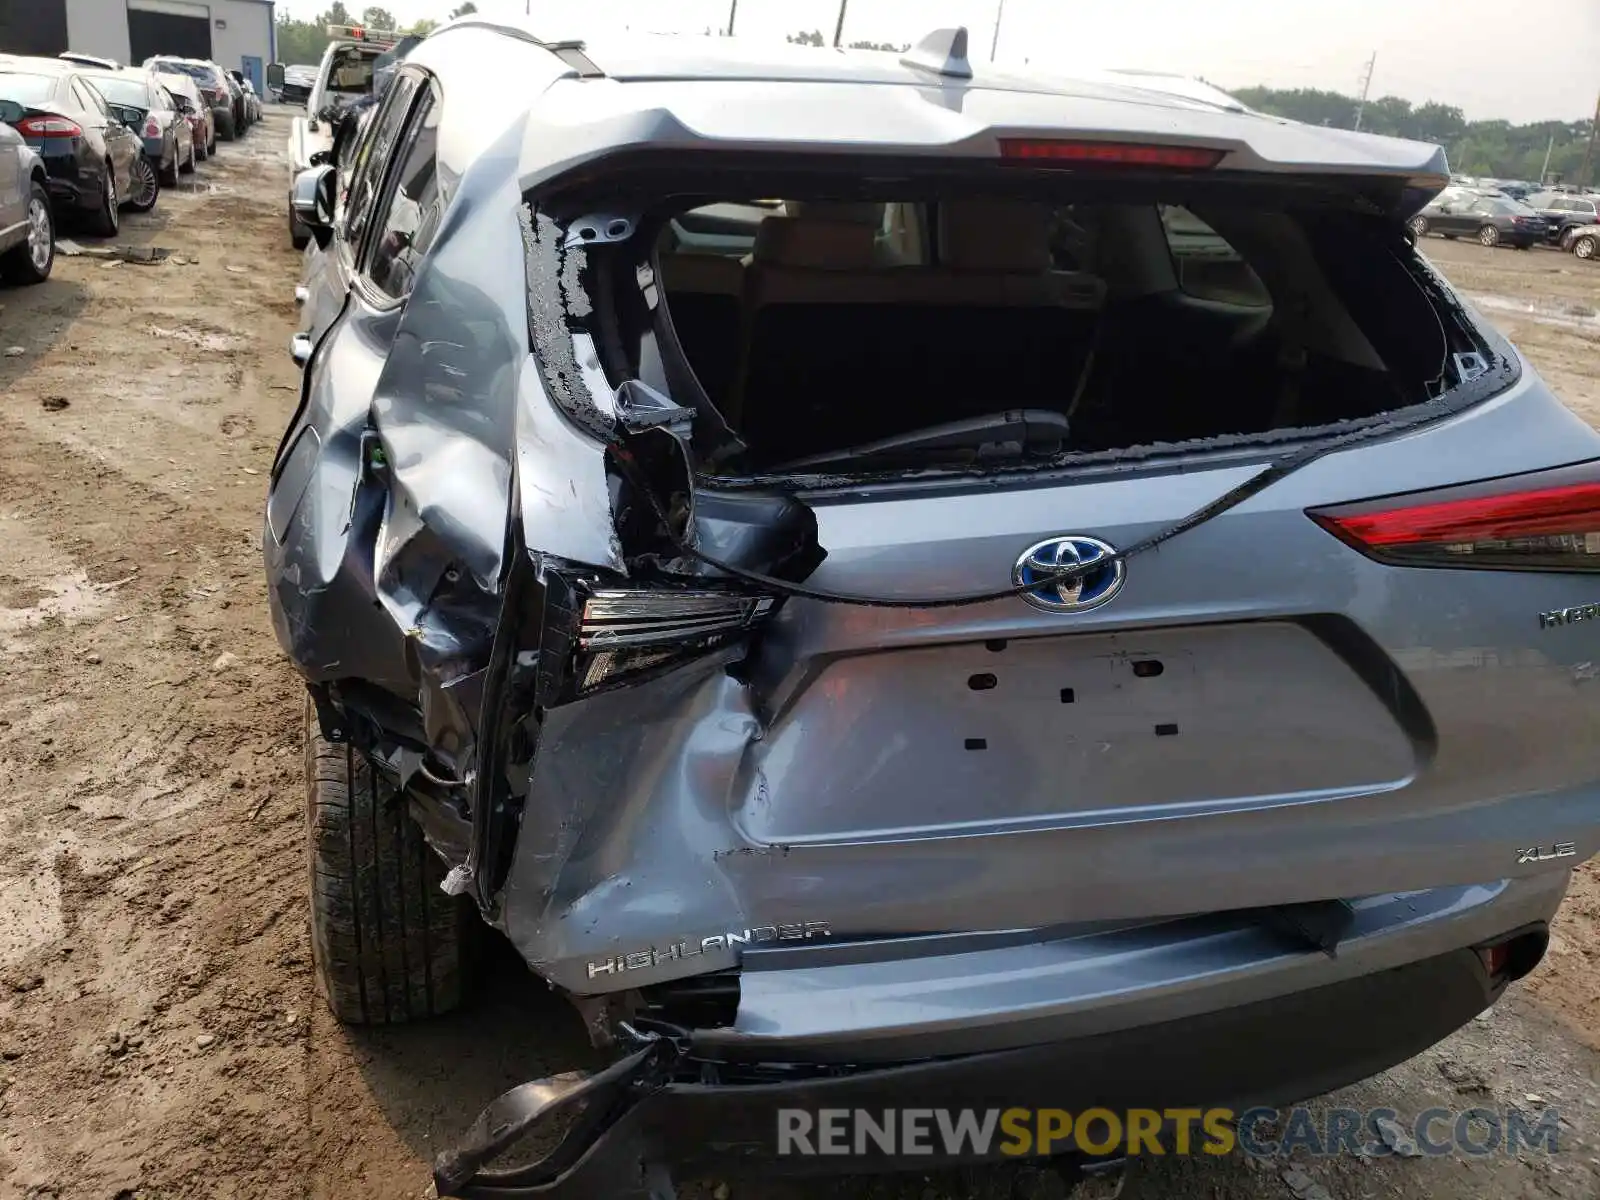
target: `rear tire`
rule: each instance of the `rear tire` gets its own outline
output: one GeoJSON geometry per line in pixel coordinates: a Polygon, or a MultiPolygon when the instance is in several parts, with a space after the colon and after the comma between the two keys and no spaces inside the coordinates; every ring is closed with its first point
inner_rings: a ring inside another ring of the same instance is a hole
{"type": "Polygon", "coordinates": [[[181,174],[191,175],[195,172],[198,159],[201,153],[201,148],[192,144],[188,157],[180,168],[181,174]]]}
{"type": "Polygon", "coordinates": [[[180,158],[182,153],[175,146],[172,166],[161,170],[159,177],[163,187],[174,187],[178,185],[181,168],[180,158]]]}
{"type": "Polygon", "coordinates": [[[468,903],[439,890],[444,871],[393,785],[350,745],[330,743],[324,739],[308,704],[305,749],[313,959],[319,987],[336,1019],[353,1024],[400,1023],[449,1012],[460,1004],[464,990],[468,903]]]}
{"type": "Polygon", "coordinates": [[[1486,224],[1478,230],[1477,239],[1482,245],[1488,248],[1495,248],[1500,244],[1501,238],[1499,230],[1493,224],[1486,224]]]}
{"type": "Polygon", "coordinates": [[[1575,240],[1572,250],[1575,256],[1580,259],[1587,260],[1594,260],[1600,252],[1600,239],[1593,235],[1582,235],[1575,240]]]}
{"type": "Polygon", "coordinates": [[[120,200],[117,194],[114,169],[111,163],[107,161],[104,165],[104,176],[102,184],[100,208],[91,215],[90,222],[91,230],[97,235],[105,237],[115,237],[120,229],[120,200]]]}
{"type": "Polygon", "coordinates": [[[237,137],[237,130],[232,112],[218,118],[217,123],[217,135],[222,141],[229,142],[235,141],[237,137]]]}

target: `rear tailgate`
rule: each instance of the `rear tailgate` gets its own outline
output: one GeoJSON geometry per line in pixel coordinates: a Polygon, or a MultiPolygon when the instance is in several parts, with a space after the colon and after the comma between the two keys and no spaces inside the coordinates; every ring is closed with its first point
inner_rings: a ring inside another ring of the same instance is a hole
{"type": "MultiPolygon", "coordinates": [[[[1019,600],[948,611],[863,610],[794,600],[780,618],[772,640],[795,664],[773,693],[774,721],[751,759],[734,819],[753,845],[784,847],[783,865],[765,864],[745,881],[779,902],[775,874],[816,879],[829,908],[863,930],[981,929],[1228,909],[1483,881],[1564,865],[1595,852],[1600,831],[1598,626],[1541,622],[1541,613],[1600,600],[1587,575],[1399,567],[1377,563],[1327,534],[1305,510],[1387,491],[1460,483],[1462,461],[1479,477],[1530,471],[1600,448],[1532,379],[1490,406],[1393,441],[1333,454],[1153,552],[1129,560],[1121,592],[1088,612],[1042,613],[1019,600]]],[[[1216,497],[1252,472],[1242,467],[943,497],[812,498],[829,557],[812,582],[839,591],[937,595],[1004,582],[1019,554],[1041,538],[1080,533],[1126,547],[1216,497]]]]}

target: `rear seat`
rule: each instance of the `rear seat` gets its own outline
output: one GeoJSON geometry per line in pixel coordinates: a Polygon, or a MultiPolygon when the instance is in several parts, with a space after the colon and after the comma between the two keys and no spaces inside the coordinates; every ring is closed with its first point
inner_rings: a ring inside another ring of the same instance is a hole
{"type": "Polygon", "coordinates": [[[1047,211],[1026,205],[950,204],[942,205],[939,267],[875,267],[874,228],[860,222],[779,216],[762,222],[745,279],[745,362],[729,419],[763,459],[788,459],[947,420],[1012,408],[1067,406],[1089,346],[1104,287],[1096,278],[1050,271],[1047,211]]]}
{"type": "Polygon", "coordinates": [[[742,301],[744,285],[744,265],[737,259],[711,254],[673,253],[662,255],[659,261],[663,291],[666,295],[672,323],[691,366],[713,405],[726,414],[737,378],[742,330],[742,301]]]}

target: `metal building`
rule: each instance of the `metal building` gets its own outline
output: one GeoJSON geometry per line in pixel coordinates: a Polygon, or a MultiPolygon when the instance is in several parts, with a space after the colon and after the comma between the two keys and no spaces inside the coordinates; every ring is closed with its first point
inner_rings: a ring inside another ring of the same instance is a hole
{"type": "Polygon", "coordinates": [[[225,68],[242,70],[253,82],[258,94],[265,95],[265,66],[275,60],[275,6],[273,0],[0,0],[0,52],[53,55],[67,49],[136,64],[153,55],[166,54],[215,60],[225,68]]]}

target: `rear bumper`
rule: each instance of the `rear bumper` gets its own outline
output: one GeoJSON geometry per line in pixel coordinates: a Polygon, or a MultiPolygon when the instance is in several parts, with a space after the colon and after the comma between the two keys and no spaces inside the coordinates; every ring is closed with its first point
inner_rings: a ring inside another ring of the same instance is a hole
{"type": "MultiPolygon", "coordinates": [[[[706,1083],[706,1066],[691,1057],[668,1066],[665,1078],[635,1080],[630,1091],[596,1097],[611,1102],[612,1122],[579,1147],[561,1146],[538,1165],[493,1179],[485,1170],[464,1181],[464,1169],[481,1163],[475,1140],[440,1159],[440,1195],[573,1198],[596,1195],[644,1200],[653,1176],[834,1173],[935,1166],[1005,1157],[997,1143],[976,1155],[969,1143],[952,1153],[934,1136],[931,1154],[891,1157],[868,1141],[869,1154],[836,1156],[779,1152],[779,1110],[864,1109],[877,1116],[890,1108],[977,1110],[1020,1108],[1111,1109],[1231,1108],[1236,1114],[1258,1105],[1284,1105],[1330,1091],[1396,1064],[1437,1042],[1494,1001],[1500,989],[1471,949],[1458,949],[1403,966],[1193,1017],[1016,1049],[786,1080],[775,1069],[752,1069],[742,1082],[706,1083]]],[[[738,1079],[737,1068],[712,1067],[710,1078],[738,1079]]],[[[1071,1142],[1057,1144],[1053,1152],[1071,1151],[1071,1142]]]]}
{"type": "Polygon", "coordinates": [[[1332,955],[1306,951],[1306,943],[1268,922],[1261,911],[1227,913],[1047,939],[1035,931],[994,937],[928,938],[863,946],[787,943],[795,948],[746,950],[742,957],[738,1008],[731,1026],[697,1031],[692,1049],[713,1059],[750,1062],[873,1063],[977,1053],[1094,1037],[1132,1028],[1204,1019],[1228,1009],[1325,988],[1494,939],[1508,931],[1548,923],[1565,895],[1569,873],[1554,871],[1520,880],[1373,897],[1354,901],[1352,922],[1332,955]]]}
{"type": "Polygon", "coordinates": [[[93,209],[99,205],[101,197],[100,178],[91,178],[80,171],[75,158],[68,156],[52,156],[41,157],[46,173],[47,191],[55,205],[93,209]]]}

